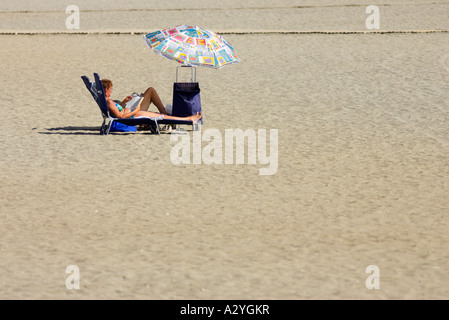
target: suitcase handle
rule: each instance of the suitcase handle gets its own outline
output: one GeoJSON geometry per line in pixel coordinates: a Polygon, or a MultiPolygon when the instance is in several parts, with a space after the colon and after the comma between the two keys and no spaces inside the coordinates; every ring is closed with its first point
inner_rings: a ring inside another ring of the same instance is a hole
{"type": "Polygon", "coordinates": [[[184,64],[182,65],[177,67],[176,72],[176,82],[178,82],[178,69],[181,68],[191,68],[191,77],[190,82],[196,82],[196,67],[194,66],[188,65],[184,65],[184,64]]]}

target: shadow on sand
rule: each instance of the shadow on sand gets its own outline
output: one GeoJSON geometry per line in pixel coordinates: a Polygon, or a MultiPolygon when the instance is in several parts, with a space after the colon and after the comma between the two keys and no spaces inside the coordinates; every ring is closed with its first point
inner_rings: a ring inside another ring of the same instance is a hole
{"type": "MultiPolygon", "coordinates": [[[[49,134],[70,135],[96,135],[101,136],[100,130],[100,126],[89,127],[85,126],[68,126],[64,127],[46,128],[38,132],[40,134],[49,134]]],[[[136,132],[110,132],[109,135],[130,135],[138,133],[145,134],[152,134],[150,130],[139,130],[136,132]]],[[[171,132],[160,131],[161,134],[166,134],[171,132]]],[[[37,128],[32,128],[32,130],[37,130],[37,128]]]]}

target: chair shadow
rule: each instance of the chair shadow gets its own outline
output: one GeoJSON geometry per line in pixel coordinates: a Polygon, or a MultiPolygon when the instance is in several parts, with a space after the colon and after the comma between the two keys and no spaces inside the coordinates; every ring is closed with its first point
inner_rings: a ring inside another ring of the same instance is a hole
{"type": "MultiPolygon", "coordinates": [[[[85,126],[67,126],[65,127],[64,127],[45,128],[46,131],[41,131],[37,133],[41,134],[45,134],[49,135],[53,134],[66,135],[97,135],[97,136],[101,135],[100,132],[100,126],[89,127],[85,126]]],[[[133,134],[130,132],[112,132],[108,134],[123,134],[121,135],[133,134]]],[[[36,129],[31,129],[34,130],[36,129]]]]}
{"type": "MultiPolygon", "coordinates": [[[[98,126],[93,127],[79,126],[65,126],[67,127],[62,127],[46,128],[38,132],[40,134],[50,134],[71,135],[99,135],[100,131],[100,127],[98,126]]],[[[35,130],[38,128],[34,128],[31,130],[35,130]]]]}
{"type": "MultiPolygon", "coordinates": [[[[52,134],[65,135],[100,135],[100,126],[89,127],[85,126],[67,126],[65,127],[45,128],[46,131],[41,131],[37,133],[41,134],[52,135],[52,134]]],[[[110,132],[109,135],[130,135],[138,133],[143,134],[154,134],[149,130],[139,130],[136,132],[110,132]]],[[[193,130],[182,129],[178,131],[177,130],[171,131],[161,131],[160,133],[161,135],[165,134],[178,133],[186,133],[193,130]]],[[[38,128],[32,128],[32,130],[36,130],[38,128]]]]}

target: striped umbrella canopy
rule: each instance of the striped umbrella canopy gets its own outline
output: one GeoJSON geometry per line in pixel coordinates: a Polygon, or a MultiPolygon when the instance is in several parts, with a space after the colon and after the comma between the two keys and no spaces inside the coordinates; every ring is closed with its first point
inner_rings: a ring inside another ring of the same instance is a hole
{"type": "Polygon", "coordinates": [[[219,69],[226,65],[236,63],[240,61],[230,43],[225,40],[222,36],[208,30],[202,29],[196,26],[181,25],[176,27],[164,29],[144,35],[144,38],[148,46],[157,53],[167,58],[182,64],[194,66],[203,66],[211,68],[219,69]]]}

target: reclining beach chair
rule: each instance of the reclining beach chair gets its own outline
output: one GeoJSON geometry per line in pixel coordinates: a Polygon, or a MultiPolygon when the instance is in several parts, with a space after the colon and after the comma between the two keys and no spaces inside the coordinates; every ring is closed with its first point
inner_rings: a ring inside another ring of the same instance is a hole
{"type": "Polygon", "coordinates": [[[103,122],[99,133],[103,135],[108,135],[115,122],[130,126],[142,125],[143,124],[148,124],[152,133],[156,134],[160,134],[160,124],[187,125],[194,125],[194,121],[180,120],[172,120],[159,118],[138,117],[133,119],[129,118],[125,119],[121,118],[116,118],[111,116],[108,109],[104,90],[101,79],[98,73],[94,73],[95,82],[93,82],[86,76],[81,77],[86,87],[98,105],[100,109],[103,118],[103,122]]]}

